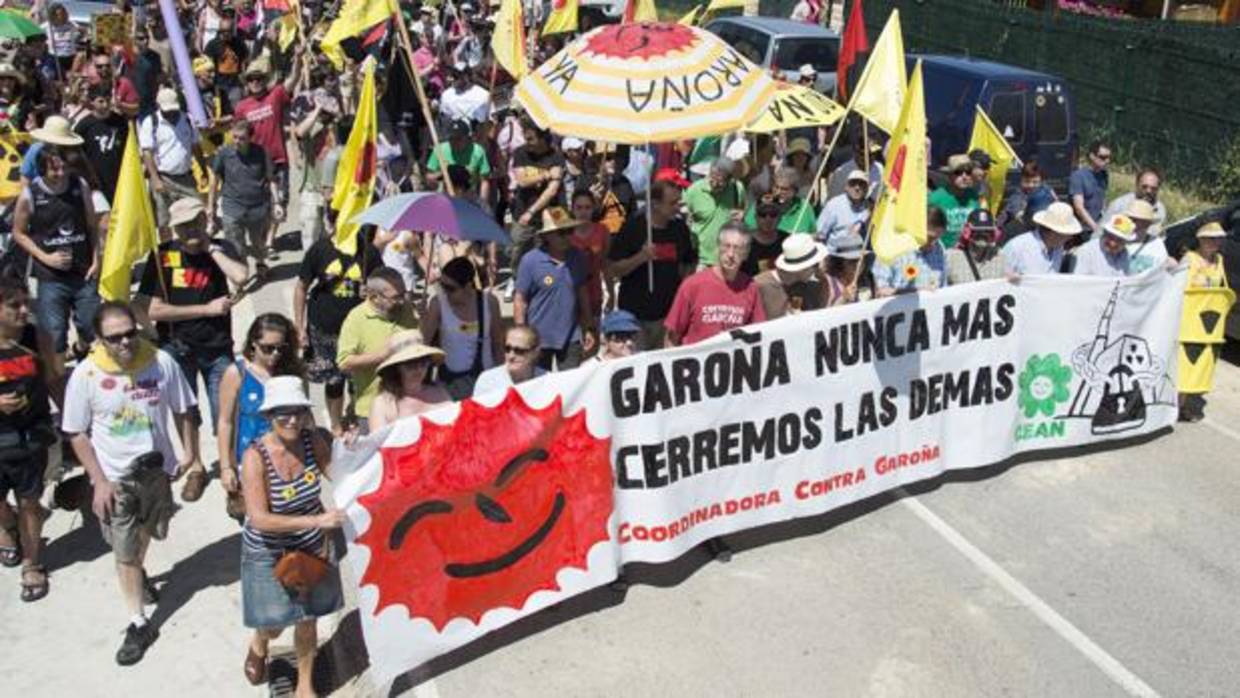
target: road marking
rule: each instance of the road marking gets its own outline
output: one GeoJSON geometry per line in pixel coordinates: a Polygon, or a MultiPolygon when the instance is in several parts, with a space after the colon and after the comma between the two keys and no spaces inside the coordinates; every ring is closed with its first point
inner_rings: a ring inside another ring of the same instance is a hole
{"type": "Polygon", "coordinates": [[[1207,417],[1201,421],[1206,426],[1216,431],[1237,441],[1240,441],[1240,433],[1213,420],[1212,418],[1207,417]]]}
{"type": "Polygon", "coordinates": [[[960,533],[914,498],[905,496],[901,501],[909,510],[943,538],[978,568],[1099,668],[1130,695],[1145,698],[1156,698],[1160,695],[1141,679],[1130,671],[1011,575],[997,563],[963,537],[960,533]]]}

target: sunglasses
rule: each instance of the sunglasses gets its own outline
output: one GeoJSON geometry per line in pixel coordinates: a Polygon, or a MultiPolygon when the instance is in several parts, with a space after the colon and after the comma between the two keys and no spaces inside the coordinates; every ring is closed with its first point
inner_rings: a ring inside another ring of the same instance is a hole
{"type": "Polygon", "coordinates": [[[505,353],[511,353],[520,356],[525,356],[534,351],[534,347],[522,347],[508,344],[504,344],[504,349],[505,353]]]}
{"type": "Polygon", "coordinates": [[[265,355],[271,355],[285,350],[284,344],[272,344],[256,343],[255,345],[258,350],[265,355]]]}
{"type": "Polygon", "coordinates": [[[102,336],[102,339],[109,344],[118,345],[126,341],[130,341],[135,340],[139,334],[137,327],[122,333],[102,336]]]}
{"type": "Polygon", "coordinates": [[[637,339],[637,332],[616,332],[607,334],[606,337],[607,341],[619,343],[634,343],[637,339]]]}
{"type": "Polygon", "coordinates": [[[296,407],[286,407],[282,408],[277,408],[269,411],[270,419],[277,420],[286,422],[290,422],[300,418],[305,412],[304,408],[296,407]]]}
{"type": "Polygon", "coordinates": [[[776,218],[780,215],[778,211],[758,211],[756,215],[760,218],[776,218]]]}

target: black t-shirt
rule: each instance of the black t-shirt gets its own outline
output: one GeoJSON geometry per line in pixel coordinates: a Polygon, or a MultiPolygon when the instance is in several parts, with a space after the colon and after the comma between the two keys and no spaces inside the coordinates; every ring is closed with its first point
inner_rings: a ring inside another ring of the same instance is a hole
{"type": "MultiPolygon", "coordinates": [[[[521,146],[513,153],[513,165],[514,171],[519,171],[523,168],[527,168],[546,172],[558,166],[563,171],[565,161],[562,154],[555,150],[549,150],[542,154],[538,155],[533,154],[527,146],[521,146]]],[[[512,202],[512,214],[515,218],[524,214],[538,199],[549,184],[548,182],[541,182],[535,185],[527,187],[516,186],[512,202]]],[[[548,205],[564,206],[563,189],[562,185],[557,195],[548,205]]],[[[536,226],[539,221],[532,221],[536,226]]]]}
{"type": "Polygon", "coordinates": [[[90,113],[77,123],[75,131],[84,141],[82,148],[100,180],[101,191],[108,201],[112,203],[119,177],[119,173],[128,132],[128,123],[125,117],[114,112],[110,112],[107,116],[101,119],[90,113]]]}
{"type": "MultiPolygon", "coordinates": [[[[669,311],[681,281],[681,268],[696,266],[697,256],[688,227],[682,219],[672,219],[665,228],[654,228],[651,232],[651,239],[656,249],[656,257],[652,264],[642,264],[619,280],[618,303],[620,308],[631,312],[639,319],[645,321],[662,321],[669,311]],[[649,290],[649,267],[653,267],[654,278],[653,295],[649,290]]],[[[631,217],[626,223],[619,234],[613,237],[608,255],[610,260],[617,261],[636,255],[647,242],[646,221],[644,217],[631,217]]]]}
{"type": "Polygon", "coordinates": [[[89,197],[89,189],[84,180],[78,177],[70,177],[61,193],[52,193],[41,177],[34,180],[29,187],[32,204],[32,211],[29,219],[28,234],[41,249],[52,254],[67,249],[72,255],[72,266],[67,270],[52,269],[33,259],[34,277],[41,280],[76,280],[84,277],[92,262],[92,246],[86,218],[85,197],[89,197]]]}
{"type": "Polygon", "coordinates": [[[7,347],[0,347],[0,395],[16,394],[26,396],[28,404],[21,410],[11,414],[0,413],[0,431],[25,431],[38,424],[50,425],[50,408],[46,381],[36,350],[36,335],[34,325],[27,324],[17,344],[7,347]]]}
{"type": "Polygon", "coordinates": [[[159,85],[159,79],[163,68],[160,56],[152,49],[137,54],[131,78],[139,96],[139,108],[141,113],[148,113],[155,108],[155,99],[159,85]]]}
{"type": "MultiPolygon", "coordinates": [[[[178,239],[159,245],[157,261],[155,252],[148,258],[138,293],[154,298],[158,297],[175,306],[184,306],[205,304],[230,294],[226,276],[206,250],[196,254],[187,253],[178,239]],[[156,274],[161,272],[163,277],[162,283],[156,274]]],[[[156,325],[161,346],[177,341],[204,355],[212,357],[232,352],[231,316],[225,315],[170,322],[158,322],[156,325]]],[[[222,246],[227,255],[235,259],[240,259],[230,242],[216,239],[211,242],[222,246]]]]}
{"type": "Polygon", "coordinates": [[[776,240],[770,244],[766,244],[759,241],[756,236],[751,236],[751,242],[748,255],[740,270],[754,278],[760,273],[774,268],[775,260],[782,252],[782,244],[789,234],[778,230],[776,240]]]}
{"type": "Polygon", "coordinates": [[[366,279],[371,272],[382,265],[380,252],[367,240],[363,250],[362,258],[346,256],[335,247],[331,238],[324,237],[316,241],[303,257],[298,279],[309,289],[307,316],[309,324],[328,334],[337,335],[348,313],[362,301],[362,290],[366,279]]]}

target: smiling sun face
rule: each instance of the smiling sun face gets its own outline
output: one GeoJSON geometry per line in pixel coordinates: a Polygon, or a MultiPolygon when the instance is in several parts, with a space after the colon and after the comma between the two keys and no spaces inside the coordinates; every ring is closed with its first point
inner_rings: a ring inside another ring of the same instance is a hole
{"type": "Polygon", "coordinates": [[[358,499],[373,521],[357,542],[371,548],[371,557],[360,583],[379,587],[378,613],[387,605],[404,604],[412,616],[428,618],[439,630],[456,616],[478,622],[485,611],[500,607],[521,608],[532,592],[557,589],[556,573],[568,566],[584,569],[590,547],[608,538],[607,523],[613,506],[609,440],[594,438],[586,428],[584,411],[565,419],[559,398],[541,411],[529,408],[514,390],[494,409],[466,400],[454,424],[441,426],[422,419],[422,436],[411,446],[382,449],[384,475],[379,489],[358,499]]]}

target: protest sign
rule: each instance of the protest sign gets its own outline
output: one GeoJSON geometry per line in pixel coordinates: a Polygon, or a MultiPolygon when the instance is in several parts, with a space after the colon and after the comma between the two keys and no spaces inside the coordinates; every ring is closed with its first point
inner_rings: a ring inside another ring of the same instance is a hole
{"type": "Polygon", "coordinates": [[[668,562],[710,538],[774,522],[813,516],[940,473],[996,463],[1020,452],[1085,444],[1158,430],[1176,420],[1175,355],[1185,275],[1157,270],[1129,279],[1027,277],[1017,284],[997,280],[791,316],[717,336],[705,342],[556,374],[403,421],[374,438],[383,445],[338,459],[337,503],[348,510],[349,562],[374,675],[382,681],[547,606],[606,583],[628,562],[668,562]]]}

